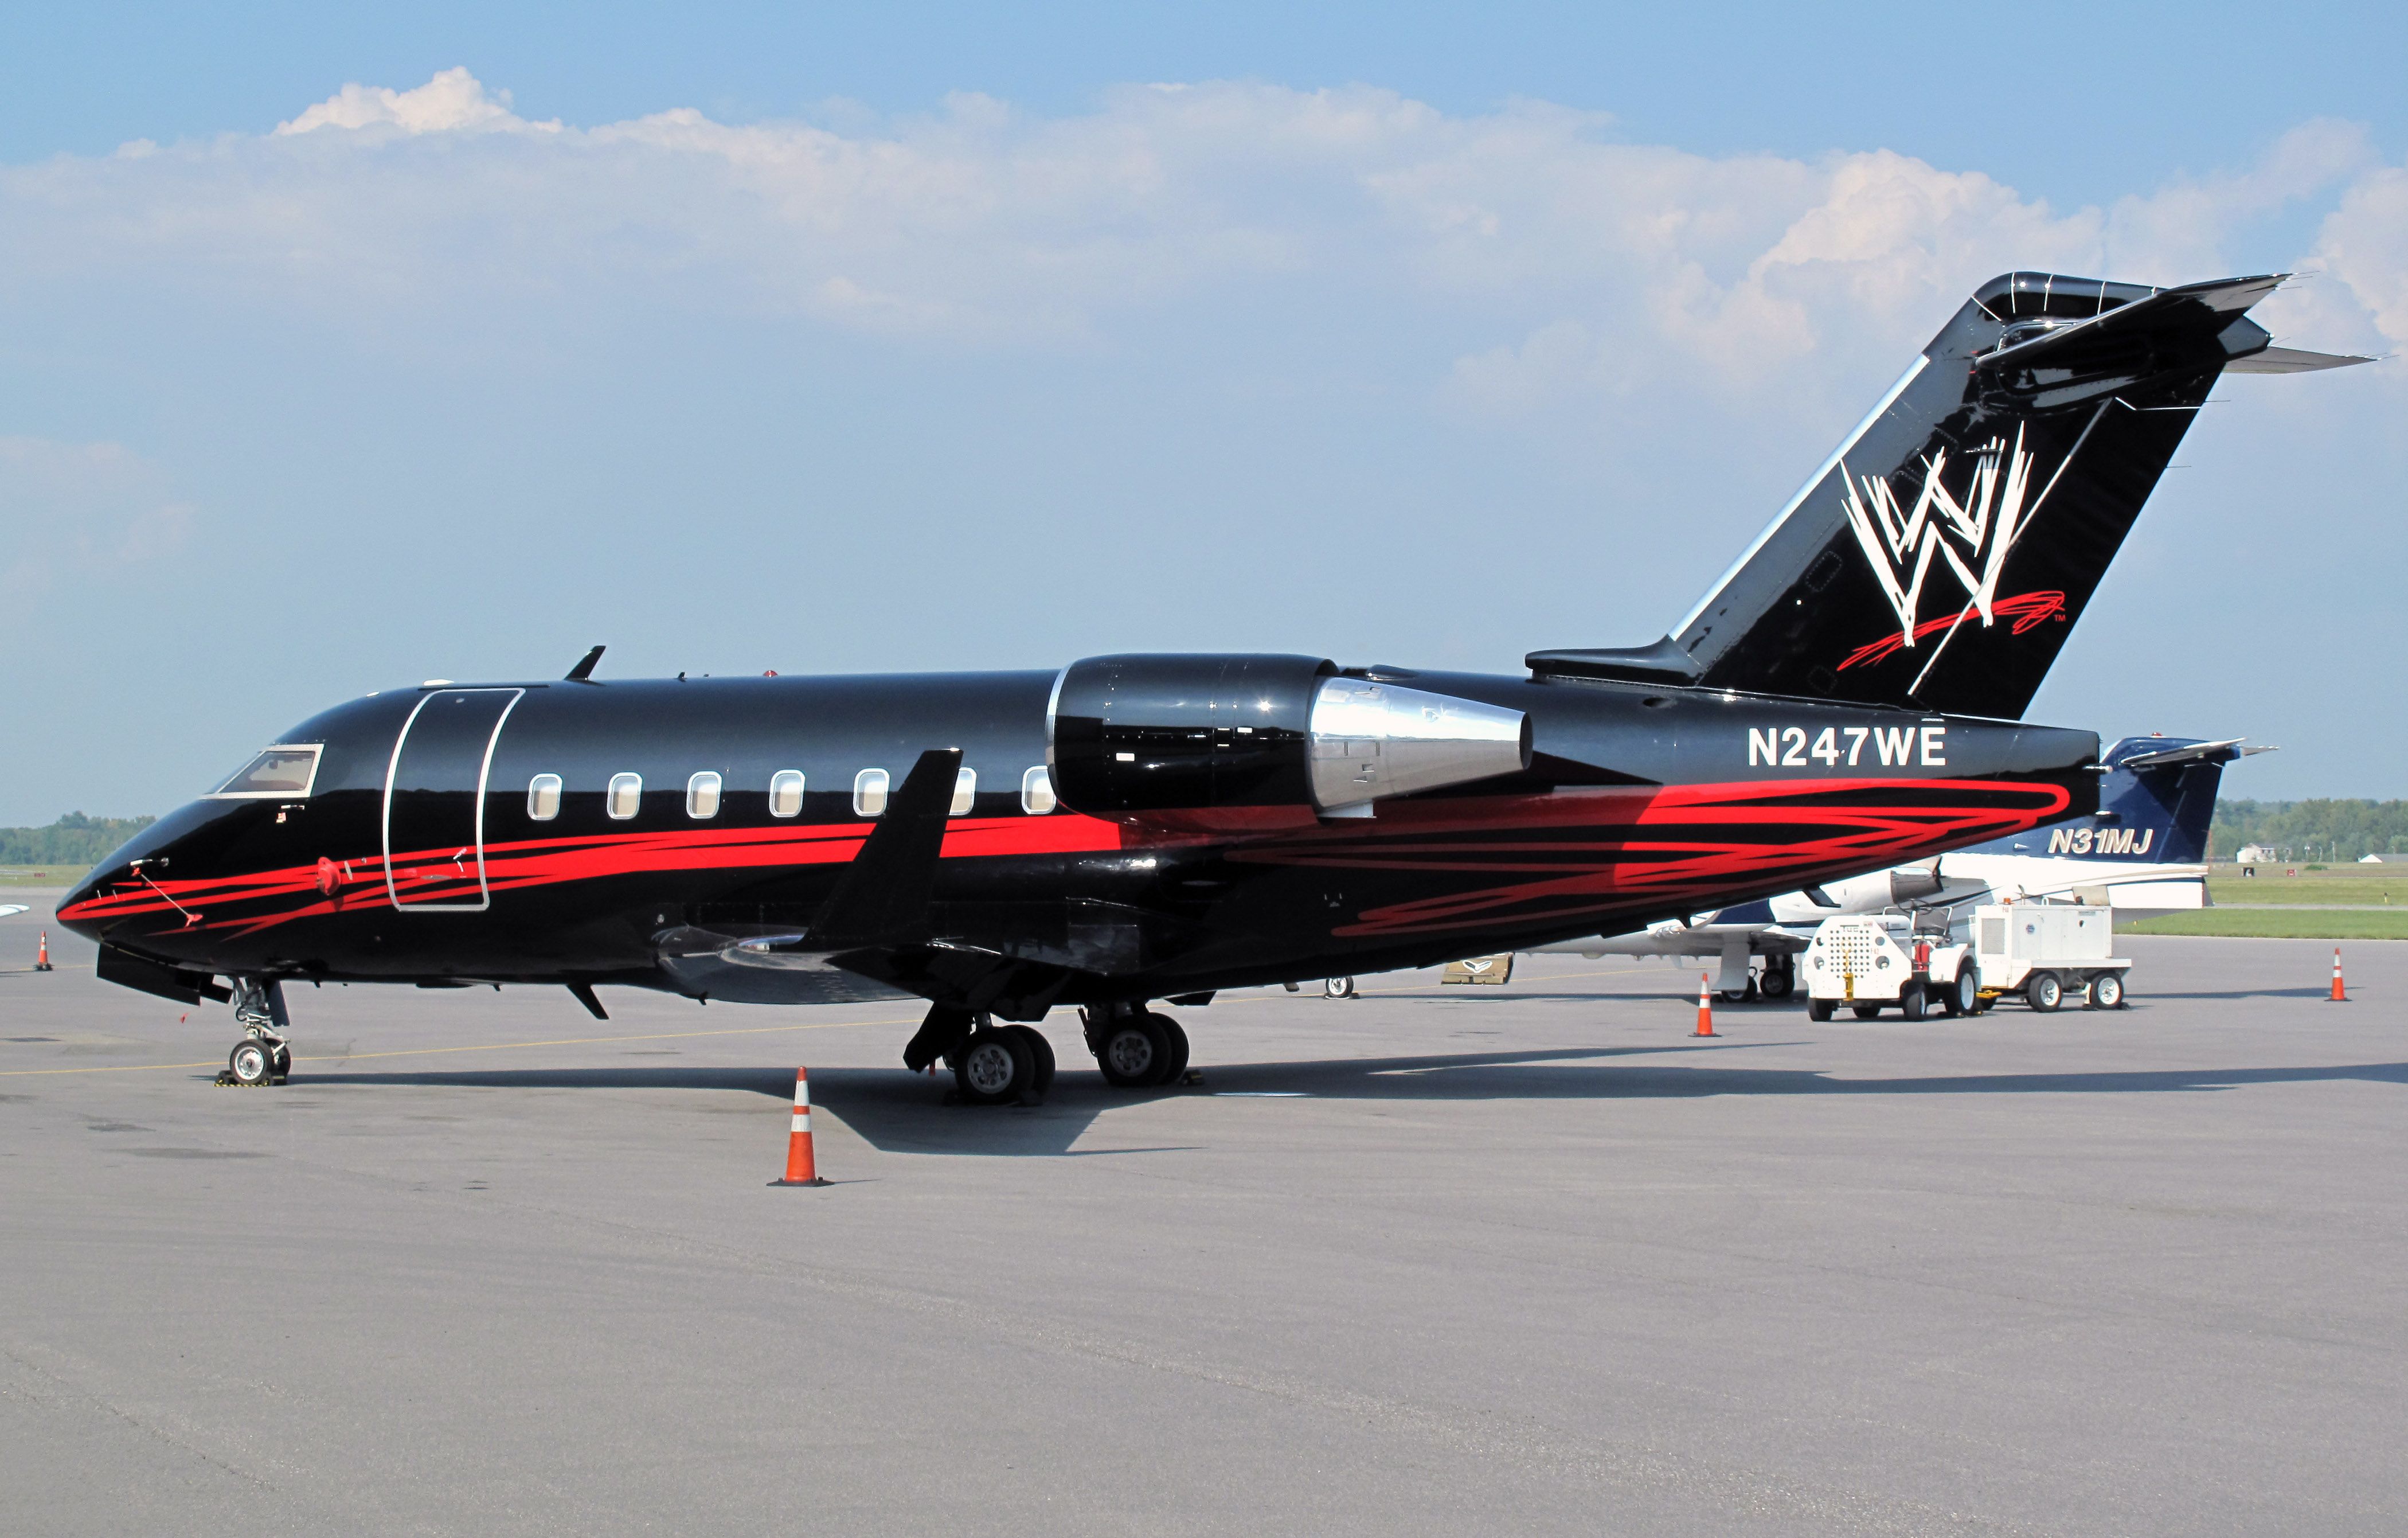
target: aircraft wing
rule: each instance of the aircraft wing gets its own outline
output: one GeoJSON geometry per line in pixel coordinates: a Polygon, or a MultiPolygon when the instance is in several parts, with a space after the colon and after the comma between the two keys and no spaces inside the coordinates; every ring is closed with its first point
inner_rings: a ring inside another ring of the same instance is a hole
{"type": "Polygon", "coordinates": [[[0,917],[7,917],[29,911],[28,906],[20,904],[0,904],[0,917]]]}

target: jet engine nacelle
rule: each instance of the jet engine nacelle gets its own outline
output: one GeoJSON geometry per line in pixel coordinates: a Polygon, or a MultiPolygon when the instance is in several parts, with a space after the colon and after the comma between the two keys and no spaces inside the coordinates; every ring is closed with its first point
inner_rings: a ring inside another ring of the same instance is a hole
{"type": "Polygon", "coordinates": [[[1892,903],[1900,905],[1939,896],[1946,884],[1940,871],[1940,860],[1934,859],[1928,867],[1898,867],[1887,872],[1892,903]]]}
{"type": "Polygon", "coordinates": [[[1329,660],[1274,654],[1130,654],[1084,659],[1065,669],[1056,681],[1048,714],[1048,767],[1058,799],[1073,811],[1101,816],[1224,808],[1284,807],[1342,813],[1383,798],[1478,781],[1528,768],[1532,730],[1525,712],[1342,673],[1329,660]]]}

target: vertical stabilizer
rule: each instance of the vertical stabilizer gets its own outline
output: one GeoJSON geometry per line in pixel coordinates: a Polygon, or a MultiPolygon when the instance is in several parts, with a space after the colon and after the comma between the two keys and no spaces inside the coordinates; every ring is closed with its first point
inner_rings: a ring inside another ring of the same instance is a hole
{"type": "Polygon", "coordinates": [[[2005,717],[2022,714],[2221,372],[2268,351],[2269,334],[2244,314],[2283,280],[2271,274],[2163,289],[2021,272],[1985,283],[1697,608],[1669,635],[1647,649],[1533,653],[1527,662],[1537,674],[1616,678],[2005,717]]]}

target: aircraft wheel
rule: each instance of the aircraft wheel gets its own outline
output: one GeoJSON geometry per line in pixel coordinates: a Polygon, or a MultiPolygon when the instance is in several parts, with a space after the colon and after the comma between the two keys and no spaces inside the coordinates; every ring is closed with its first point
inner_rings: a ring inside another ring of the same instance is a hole
{"type": "Polygon", "coordinates": [[[1098,1066],[1108,1084],[1119,1088],[1141,1088],[1155,1085],[1172,1054],[1171,1041],[1161,1028],[1166,1017],[1155,1013],[1130,1015],[1110,1028],[1096,1050],[1098,1066]]]}
{"type": "Polygon", "coordinates": [[[279,1085],[286,1083],[289,1077],[293,1057],[289,1044],[280,1042],[274,1045],[271,1083],[279,1085]]]}
{"type": "Polygon", "coordinates": [[[250,1037],[236,1045],[228,1058],[228,1074],[232,1083],[247,1087],[269,1084],[275,1075],[276,1054],[272,1044],[260,1038],[250,1037]]]}
{"type": "Polygon", "coordinates": [[[1349,976],[1325,980],[1325,997],[1335,999],[1351,999],[1356,997],[1355,978],[1349,976]]]}
{"type": "Polygon", "coordinates": [[[1941,991],[1939,1001],[1943,1013],[1952,1017],[1971,1016],[1979,1011],[1978,976],[1971,965],[1961,968],[1948,985],[1941,991]]]}
{"type": "Polygon", "coordinates": [[[1814,1022],[1826,1022],[1831,1019],[1834,1011],[1832,999],[1810,997],[1806,1006],[1808,1017],[1814,1022]]]}
{"type": "Polygon", "coordinates": [[[1183,1028],[1174,1018],[1163,1013],[1154,1013],[1147,1017],[1163,1031],[1169,1051],[1161,1076],[1154,1082],[1165,1085],[1176,1084],[1184,1073],[1190,1059],[1190,1041],[1183,1028]]]}
{"type": "Polygon", "coordinates": [[[2090,986],[2090,1003],[2092,1008],[2112,1010],[2123,1008],[2125,999],[2125,989],[2120,972],[2100,972],[2092,979],[2090,986]]]}
{"type": "Polygon", "coordinates": [[[1755,1001],[1759,996],[1759,988],[1756,979],[1752,976],[1746,985],[1739,990],[1723,989],[1717,990],[1717,996],[1723,1002],[1733,1005],[1755,1001]]]}
{"type": "Polygon", "coordinates": [[[1851,1007],[1855,1017],[1860,1020],[1869,1020],[1874,1018],[1880,1013],[1881,1006],[1877,1004],[1857,1004],[1851,1007]]]}
{"type": "Polygon", "coordinates": [[[2027,1003],[2034,1011],[2042,1013],[2053,1012],[2059,1008],[2063,999],[2063,984],[2055,972],[2035,972],[2028,981],[2025,991],[2027,1003]]]}
{"type": "Polygon", "coordinates": [[[1899,1003],[1902,1016],[1910,1022],[1920,1021],[1926,1013],[1926,993],[1924,985],[1919,983],[1909,983],[1900,992],[1899,1003]]]}
{"type": "Polygon", "coordinates": [[[1764,999],[1776,1001],[1787,999],[1794,992],[1795,981],[1794,970],[1786,967],[1776,970],[1768,966],[1761,978],[1759,986],[1761,995],[1764,999]]]}
{"type": "Polygon", "coordinates": [[[961,1098],[968,1103],[988,1105],[1011,1103],[1033,1087],[1036,1074],[1036,1057],[1025,1041],[1013,1030],[985,1027],[972,1032],[955,1057],[955,1079],[961,1098]]]}
{"type": "Polygon", "coordinates": [[[1015,1024],[1003,1028],[1021,1039],[1031,1054],[1034,1069],[1031,1089],[1033,1093],[1040,1097],[1049,1092],[1056,1072],[1056,1058],[1049,1040],[1034,1027],[1023,1024],[1015,1024]]]}

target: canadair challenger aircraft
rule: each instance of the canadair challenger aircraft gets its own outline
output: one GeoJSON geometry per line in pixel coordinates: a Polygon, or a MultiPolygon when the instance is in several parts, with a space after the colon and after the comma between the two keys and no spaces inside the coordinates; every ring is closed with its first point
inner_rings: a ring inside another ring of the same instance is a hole
{"type": "Polygon", "coordinates": [[[220,787],[150,826],[88,875],[59,916],[99,945],[99,976],[173,999],[231,1001],[245,1030],[228,1072],[247,1084],[284,1075],[287,981],[563,985],[598,1017],[597,985],[637,985],[707,1000],[795,1004],[907,993],[929,1001],[904,1063],[951,1062],[965,1100],[996,1103],[1044,1091],[1054,1056],[1031,1021],[1075,1005],[1106,1080],[1128,1087],[1170,1082],[1186,1064],[1184,1031],[1149,1003],[1202,1004],[1220,989],[1419,966],[1617,930],[1842,879],[2096,811],[2095,734],[2016,724],[2209,391],[2224,371],[2289,372],[2351,361],[2278,349],[2244,313],[2282,280],[2270,275],[2168,289],[2018,273],[1984,284],[1690,615],[1651,647],[1532,653],[1526,676],[1472,675],[1268,654],[1111,654],[1041,672],[620,682],[593,678],[598,646],[561,681],[421,684],[340,704],[287,732],[220,787]]]}

